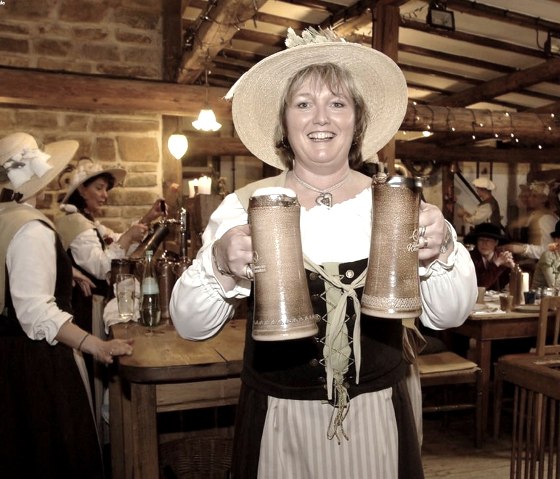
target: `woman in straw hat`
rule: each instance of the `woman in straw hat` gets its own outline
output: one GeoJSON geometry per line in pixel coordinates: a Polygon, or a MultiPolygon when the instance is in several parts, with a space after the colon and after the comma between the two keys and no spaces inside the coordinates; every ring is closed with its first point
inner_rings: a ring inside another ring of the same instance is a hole
{"type": "MultiPolygon", "coordinates": [[[[400,321],[376,321],[370,317],[361,321],[361,368],[358,377],[352,337],[357,312],[347,299],[339,307],[330,301],[342,277],[360,295],[369,252],[372,221],[371,178],[356,171],[364,161],[373,161],[377,152],[392,138],[401,124],[407,105],[407,89],[404,77],[394,62],[380,52],[357,44],[340,41],[332,32],[305,31],[300,38],[290,29],[287,44],[289,48],[266,58],[247,71],[231,90],[233,120],[240,139],[257,158],[284,171],[279,176],[259,181],[228,195],[212,215],[196,258],[175,284],[170,305],[171,317],[181,337],[201,340],[214,335],[233,314],[237,300],[250,296],[253,254],[247,211],[248,200],[257,187],[274,186],[294,190],[302,207],[300,221],[303,253],[322,273],[307,272],[315,312],[321,315],[317,337],[265,343],[252,340],[249,320],[234,443],[233,478],[266,478],[306,477],[337,478],[423,478],[417,434],[405,380],[409,367],[402,350],[403,331],[400,321]],[[333,320],[340,325],[340,314],[344,323],[340,333],[341,348],[349,353],[336,362],[323,345],[331,341],[333,320]],[[335,278],[328,272],[337,269],[335,278]]],[[[436,329],[459,325],[468,315],[477,297],[475,273],[468,252],[455,241],[455,232],[435,206],[422,203],[420,214],[421,235],[419,256],[423,299],[422,323],[436,329]]]]}
{"type": "Polygon", "coordinates": [[[533,260],[532,265],[539,259],[553,240],[550,234],[559,218],[556,213],[551,210],[550,200],[549,196],[550,192],[549,183],[542,181],[535,181],[528,184],[527,207],[529,213],[521,230],[521,234],[523,243],[511,243],[501,246],[500,248],[511,252],[524,258],[533,260]]]}
{"type": "Polygon", "coordinates": [[[0,269],[0,361],[0,394],[2,409],[0,420],[3,442],[0,453],[3,477],[34,477],[49,478],[68,477],[103,478],[103,471],[100,450],[87,384],[82,354],[87,353],[106,365],[112,363],[115,356],[132,354],[131,342],[122,340],[100,341],[74,324],[71,308],[72,266],[49,219],[35,208],[36,200],[45,188],[63,169],[75,154],[79,144],[74,141],[60,141],[46,145],[43,152],[31,135],[19,132],[0,139],[0,186],[3,190],[0,205],[0,253],[3,265],[0,269]]]}
{"type": "MultiPolygon", "coordinates": [[[[99,222],[98,218],[107,202],[109,191],[116,185],[122,182],[127,174],[124,168],[105,168],[89,158],[81,158],[71,177],[67,191],[61,203],[61,209],[67,213],[54,219],[64,247],[72,259],[74,265],[95,283],[94,294],[106,296],[112,260],[124,258],[141,240],[148,230],[148,225],[162,214],[161,201],[157,200],[143,218],[120,235],[99,222]]],[[[91,332],[92,301],[90,296],[84,295],[80,288],[75,287],[73,293],[73,307],[78,312],[82,327],[91,332]]]]}
{"type": "Polygon", "coordinates": [[[554,231],[550,232],[553,242],[547,245],[547,250],[541,256],[536,266],[532,280],[532,289],[551,287],[554,288],[560,288],[560,221],[557,221],[554,231]]]}

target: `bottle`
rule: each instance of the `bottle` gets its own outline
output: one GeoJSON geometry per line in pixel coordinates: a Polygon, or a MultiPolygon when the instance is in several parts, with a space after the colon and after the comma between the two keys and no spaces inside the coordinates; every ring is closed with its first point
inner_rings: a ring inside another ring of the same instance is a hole
{"type": "Polygon", "coordinates": [[[141,291],[140,322],[143,326],[152,327],[157,326],[160,321],[161,313],[159,299],[159,288],[156,276],[155,263],[153,259],[153,250],[146,250],[145,255],[145,264],[144,273],[142,278],[141,291]]]}

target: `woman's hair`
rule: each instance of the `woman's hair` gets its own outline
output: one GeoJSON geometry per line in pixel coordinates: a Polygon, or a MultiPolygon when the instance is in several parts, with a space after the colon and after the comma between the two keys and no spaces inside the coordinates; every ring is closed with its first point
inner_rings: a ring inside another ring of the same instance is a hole
{"type": "MultiPolygon", "coordinates": [[[[80,195],[79,188],[75,188],[77,189],[72,193],[68,199],[67,204],[71,204],[75,206],[78,210],[86,216],[90,218],[90,215],[86,214],[85,209],[87,205],[85,199],[80,195]]],[[[86,187],[88,186],[96,180],[100,178],[105,179],[108,184],[108,190],[112,189],[115,184],[115,179],[111,173],[103,172],[90,178],[83,182],[83,186],[86,187]]]]}
{"type": "Polygon", "coordinates": [[[288,82],[281,98],[278,125],[275,132],[275,146],[283,164],[288,170],[293,167],[294,154],[288,141],[286,118],[286,110],[295,93],[307,79],[312,79],[317,86],[323,84],[327,86],[333,94],[348,93],[354,104],[355,114],[355,127],[353,140],[349,153],[349,166],[354,169],[359,169],[363,162],[361,150],[363,139],[368,123],[368,114],[367,107],[362,96],[359,92],[349,71],[333,63],[323,63],[310,65],[298,71],[288,82]]]}

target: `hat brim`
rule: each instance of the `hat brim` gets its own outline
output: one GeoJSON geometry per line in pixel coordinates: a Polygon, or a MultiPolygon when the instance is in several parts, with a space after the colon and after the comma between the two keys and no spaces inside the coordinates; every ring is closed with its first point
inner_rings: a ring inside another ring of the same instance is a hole
{"type": "MultiPolygon", "coordinates": [[[[21,201],[25,201],[38,193],[59,175],[74,156],[79,147],[79,143],[74,140],[63,140],[48,144],[44,147],[43,151],[50,156],[48,163],[51,167],[42,177],[34,176],[28,181],[14,191],[23,195],[21,201]]],[[[0,187],[5,187],[12,188],[11,182],[3,182],[0,187]]]]}
{"type": "Polygon", "coordinates": [[[122,168],[106,168],[108,169],[99,170],[91,173],[85,176],[80,183],[71,185],[69,185],[67,192],[61,202],[62,204],[66,204],[71,196],[76,190],[79,186],[91,179],[104,174],[110,174],[115,180],[115,186],[122,182],[126,176],[126,170],[122,168]]]}
{"type": "Polygon", "coordinates": [[[471,233],[466,235],[464,239],[464,243],[469,244],[475,244],[479,238],[488,238],[492,239],[497,240],[500,245],[508,242],[510,240],[506,236],[500,235],[496,235],[489,233],[475,234],[471,233]]]}
{"type": "Polygon", "coordinates": [[[362,146],[362,155],[365,162],[377,161],[377,152],[391,140],[401,126],[407,107],[407,88],[406,81],[402,72],[393,60],[379,51],[359,44],[346,42],[323,42],[292,47],[267,57],[255,65],[242,76],[235,87],[232,103],[232,115],[235,128],[240,139],[253,155],[276,168],[285,169],[274,145],[274,134],[279,121],[280,99],[289,80],[296,72],[309,65],[323,63],[334,63],[350,71],[356,85],[363,97],[368,109],[369,119],[362,146]]]}

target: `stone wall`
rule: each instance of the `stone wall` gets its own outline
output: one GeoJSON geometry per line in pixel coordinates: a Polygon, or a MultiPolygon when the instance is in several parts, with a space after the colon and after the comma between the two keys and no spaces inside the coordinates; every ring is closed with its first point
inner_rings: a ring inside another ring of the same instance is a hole
{"type": "MultiPolygon", "coordinates": [[[[161,0],[97,0],[93,1],[55,0],[4,0],[0,5],[0,66],[103,75],[126,78],[160,80],[162,76],[161,0]]],[[[139,218],[162,193],[162,119],[160,115],[115,115],[104,112],[64,111],[2,107],[0,111],[0,137],[16,131],[28,132],[44,143],[65,139],[74,139],[80,142],[80,148],[72,164],[81,156],[89,156],[107,166],[122,165],[128,172],[123,187],[112,189],[102,222],[120,232],[133,220],[139,218]]],[[[57,199],[61,196],[64,186],[62,178],[50,184],[45,198],[39,207],[52,217],[58,210],[57,199]]]]}

